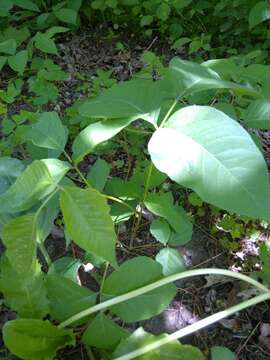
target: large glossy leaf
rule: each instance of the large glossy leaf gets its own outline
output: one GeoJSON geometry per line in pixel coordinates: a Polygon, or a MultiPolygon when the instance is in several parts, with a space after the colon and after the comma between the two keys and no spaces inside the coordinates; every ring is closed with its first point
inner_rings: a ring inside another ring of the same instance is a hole
{"type": "Polygon", "coordinates": [[[113,137],[132,122],[135,118],[126,118],[122,119],[117,119],[100,121],[90,125],[80,132],[78,136],[76,137],[72,147],[73,151],[73,160],[77,163],[82,160],[84,156],[92,152],[97,145],[113,137]]]}
{"type": "Polygon", "coordinates": [[[145,204],[149,211],[155,214],[166,219],[173,229],[175,233],[171,233],[168,240],[169,244],[183,245],[190,241],[192,236],[193,225],[183,208],[180,206],[174,205],[173,202],[172,196],[169,192],[165,194],[151,194],[146,198],[145,204]],[[174,236],[172,235],[177,234],[174,236]]]}
{"type": "Polygon", "coordinates": [[[151,122],[156,122],[160,109],[162,98],[162,94],[160,90],[158,82],[154,82],[150,80],[136,79],[130,81],[119,83],[115,85],[111,88],[105,91],[97,98],[86,101],[80,108],[79,111],[81,115],[89,117],[104,118],[114,119],[126,117],[130,117],[141,118],[151,122]]]}
{"type": "Polygon", "coordinates": [[[266,1],[260,1],[252,8],[249,14],[249,25],[250,29],[251,29],[257,25],[269,19],[270,19],[270,4],[266,1]]]}
{"type": "Polygon", "coordinates": [[[244,114],[244,121],[247,126],[250,127],[257,129],[261,129],[265,130],[270,129],[270,101],[261,99],[263,100],[257,100],[251,103],[246,110],[244,114]]]}
{"type": "Polygon", "coordinates": [[[270,219],[270,191],[267,168],[262,155],[248,133],[236,122],[223,113],[211,107],[190,106],[176,112],[169,120],[166,127],[155,132],[150,141],[148,147],[152,160],[158,169],[168,174],[170,178],[180,184],[196,191],[203,200],[224,209],[252,217],[270,219]]]}
{"type": "Polygon", "coordinates": [[[116,262],[115,252],[116,236],[111,218],[109,213],[110,209],[106,202],[105,197],[97,191],[91,188],[85,189],[81,189],[73,187],[64,187],[60,199],[60,203],[63,214],[66,227],[72,239],[82,248],[88,252],[92,253],[105,259],[115,266],[116,262]]]}
{"type": "MultiPolygon", "coordinates": [[[[204,360],[204,357],[200,350],[190,345],[183,345],[176,340],[174,340],[153,351],[147,353],[135,358],[141,360],[171,360],[175,359],[180,360],[204,360]]],[[[163,334],[156,336],[148,333],[143,330],[143,328],[138,328],[131,336],[121,342],[117,348],[114,354],[114,359],[124,355],[143,347],[151,344],[167,336],[167,334],[163,334]]]]}
{"type": "Polygon", "coordinates": [[[82,338],[82,342],[87,345],[92,346],[99,348],[106,349],[111,349],[115,348],[122,339],[126,338],[129,334],[127,331],[118,325],[112,320],[106,316],[102,313],[98,314],[90,324],[84,333],[82,338]]]}
{"type": "MultiPolygon", "coordinates": [[[[124,263],[105,280],[103,290],[103,300],[125,293],[156,281],[162,278],[162,268],[160,264],[149,258],[145,257],[136,257],[124,263]]],[[[175,295],[176,289],[173,284],[169,284],[119,304],[110,308],[111,311],[126,322],[130,322],[143,320],[159,314],[165,309],[172,300],[175,295]]]]}
{"type": "Polygon", "coordinates": [[[6,323],[3,329],[3,335],[4,343],[12,353],[20,358],[30,360],[51,360],[55,358],[57,350],[68,345],[75,345],[75,336],[71,330],[64,329],[60,329],[48,321],[49,320],[44,321],[36,319],[16,319],[6,323]]]}
{"type": "Polygon", "coordinates": [[[57,113],[55,112],[44,112],[39,118],[37,122],[32,127],[29,133],[29,138],[36,146],[44,148],[51,149],[59,150],[63,151],[66,144],[68,131],[66,127],[62,123],[57,113]]]}
{"type": "Polygon", "coordinates": [[[0,195],[0,199],[1,203],[0,212],[11,213],[27,210],[55,189],[57,184],[69,169],[69,165],[66,163],[56,159],[47,159],[45,160],[37,160],[28,166],[11,187],[4,193],[0,195]]]}
{"type": "MultiPolygon", "coordinates": [[[[59,275],[48,275],[46,279],[46,284],[48,297],[50,305],[50,313],[54,319],[60,322],[66,320],[70,317],[94,305],[96,300],[96,294],[90,290],[84,287],[80,286],[74,282],[67,278],[59,275]]],[[[87,319],[83,318],[84,323],[87,319]]]]}
{"type": "Polygon", "coordinates": [[[28,272],[31,267],[36,256],[36,249],[35,226],[35,214],[28,214],[14,219],[4,226],[2,239],[6,248],[5,254],[9,261],[12,266],[16,272],[24,274],[28,272]]]}
{"type": "Polygon", "coordinates": [[[4,294],[5,302],[11,309],[17,312],[20,317],[33,318],[42,318],[49,313],[48,301],[46,295],[46,290],[44,282],[43,274],[40,269],[40,265],[36,261],[32,266],[27,273],[20,273],[16,272],[5,256],[1,260],[0,287],[0,291],[4,294]]]}
{"type": "Polygon", "coordinates": [[[164,90],[169,94],[176,98],[178,97],[185,96],[201,91],[213,89],[230,89],[236,91],[241,94],[250,95],[258,95],[256,91],[250,88],[231,82],[223,80],[220,77],[216,72],[207,67],[190,61],[182,60],[178,58],[171,59],[170,65],[163,83],[164,90]]]}

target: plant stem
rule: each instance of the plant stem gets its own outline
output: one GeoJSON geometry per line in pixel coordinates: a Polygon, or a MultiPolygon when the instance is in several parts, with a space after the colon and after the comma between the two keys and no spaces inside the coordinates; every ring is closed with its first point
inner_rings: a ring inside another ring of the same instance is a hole
{"type": "Polygon", "coordinates": [[[38,209],[36,213],[35,214],[33,222],[33,233],[36,238],[37,243],[39,248],[47,263],[48,267],[52,264],[50,257],[43,242],[41,242],[39,238],[36,235],[36,229],[37,225],[38,218],[42,210],[51,199],[58,191],[59,189],[57,188],[47,197],[38,209]]]}
{"type": "Polygon", "coordinates": [[[109,262],[106,262],[105,268],[102,278],[100,287],[99,292],[99,296],[101,296],[103,289],[104,284],[106,277],[109,265],[109,262]]]}
{"type": "MultiPolygon", "coordinates": [[[[74,165],[74,164],[71,158],[65,150],[64,153],[64,154],[68,160],[72,165],[74,169],[77,173],[83,182],[86,186],[87,187],[92,187],[91,185],[86,178],[82,173],[78,167],[79,166],[74,165]]],[[[110,200],[120,203],[128,208],[134,212],[135,210],[134,208],[124,201],[120,199],[109,195],[103,194],[101,194],[105,197],[110,200]]]]}
{"type": "MultiPolygon", "coordinates": [[[[146,184],[145,182],[145,187],[141,203],[141,205],[142,207],[144,203],[147,197],[147,196],[149,189],[150,182],[153,169],[153,164],[154,163],[150,162],[147,175],[146,184]]],[[[136,233],[140,224],[140,223],[142,216],[142,211],[140,211],[137,219],[135,220],[134,225],[132,231],[129,247],[131,249],[133,246],[134,239],[136,235],[136,233]]]]}
{"type": "Polygon", "coordinates": [[[196,276],[213,274],[214,275],[228,276],[236,279],[244,281],[254,286],[260,290],[268,293],[269,289],[254,279],[242,274],[227,270],[212,268],[208,268],[204,269],[199,269],[191,270],[171,275],[167,277],[161,279],[155,282],[129,292],[108,300],[99,304],[93,306],[74,315],[68,319],[58,325],[59,328],[63,328],[70,325],[75,322],[98,311],[100,311],[117,304],[126,301],[143,294],[170,283],[174,281],[191,277],[196,276]]]}
{"type": "Polygon", "coordinates": [[[160,128],[162,128],[165,124],[171,114],[173,110],[177,104],[179,100],[179,97],[177,97],[168,111],[161,123],[159,127],[160,128]]]}
{"type": "Polygon", "coordinates": [[[38,245],[39,248],[46,262],[48,267],[51,267],[49,266],[53,263],[52,262],[45,246],[43,242],[42,244],[41,241],[38,245]]]}
{"type": "Polygon", "coordinates": [[[237,312],[249,307],[270,299],[270,291],[266,292],[268,293],[261,294],[253,298],[231,307],[225,310],[221,311],[206,318],[198,321],[165,337],[150,344],[140,348],[125,355],[116,358],[113,360],[128,360],[136,358],[150,351],[152,351],[171,342],[171,341],[179,339],[185,336],[195,332],[216,322],[237,312]]]}

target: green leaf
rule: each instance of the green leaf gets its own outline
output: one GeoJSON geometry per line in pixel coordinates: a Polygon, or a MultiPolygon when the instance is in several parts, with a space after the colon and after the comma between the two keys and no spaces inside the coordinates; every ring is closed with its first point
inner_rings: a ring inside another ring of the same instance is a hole
{"type": "Polygon", "coordinates": [[[54,26],[52,27],[47,30],[46,29],[45,35],[49,37],[50,38],[59,33],[61,33],[69,31],[69,28],[64,27],[60,26],[54,26]]]}
{"type": "Polygon", "coordinates": [[[244,113],[244,121],[246,126],[251,127],[257,129],[261,129],[265,130],[270,129],[270,101],[262,99],[263,100],[257,100],[253,102],[250,103],[250,104],[244,113]]]}
{"type": "Polygon", "coordinates": [[[203,200],[220,208],[235,212],[241,215],[245,215],[257,218],[270,219],[270,191],[267,167],[261,153],[253,142],[249,134],[235,121],[216,109],[205,106],[188,106],[174,113],[168,122],[166,128],[160,129],[155,132],[150,141],[148,147],[152,160],[157,168],[167,174],[173,180],[180,184],[196,191],[203,200]]]}
{"type": "Polygon", "coordinates": [[[35,226],[35,216],[32,214],[28,214],[17,218],[13,219],[7,224],[3,227],[3,241],[6,248],[5,254],[11,264],[16,272],[21,273],[27,273],[31,267],[36,256],[36,249],[35,226]]]}
{"type": "Polygon", "coordinates": [[[76,138],[72,146],[73,152],[73,160],[77,163],[81,161],[84,156],[92,152],[97,145],[105,141],[110,139],[131,123],[135,118],[127,118],[125,119],[106,120],[97,122],[88,126],[82,131],[79,134],[76,138]]]}
{"type": "Polygon", "coordinates": [[[92,320],[92,321],[84,333],[82,339],[83,343],[89,346],[93,346],[97,348],[106,349],[112,349],[116,347],[122,339],[124,339],[130,334],[101,312],[92,320]]]}
{"type": "Polygon", "coordinates": [[[166,219],[171,226],[177,234],[178,238],[177,242],[169,240],[170,244],[184,245],[191,240],[193,226],[191,222],[186,213],[182,207],[173,205],[173,200],[170,194],[166,193],[167,194],[149,194],[145,202],[147,209],[156,215],[160,216],[166,219]]]}
{"type": "Polygon", "coordinates": [[[0,7],[1,11],[0,13],[0,17],[5,17],[9,15],[9,10],[11,10],[13,6],[13,0],[0,0],[0,7]]]}
{"type": "Polygon", "coordinates": [[[155,258],[157,262],[158,262],[162,265],[163,271],[164,276],[168,276],[177,273],[184,271],[185,271],[185,262],[183,256],[175,249],[170,248],[166,248],[159,251],[155,258]]]}
{"type": "Polygon", "coordinates": [[[110,262],[113,266],[117,266],[115,252],[116,237],[113,224],[109,213],[110,209],[106,202],[105,197],[95,190],[91,188],[83,189],[72,187],[64,187],[62,193],[61,191],[60,203],[64,218],[64,222],[71,237],[80,247],[87,251],[103,258],[110,262]]]}
{"type": "Polygon", "coordinates": [[[152,123],[156,123],[159,112],[162,99],[162,94],[160,90],[159,83],[148,80],[137,79],[116,84],[112,87],[104,92],[97,98],[87,101],[81,105],[79,111],[82,116],[100,118],[116,119],[126,117],[131,117],[144,119],[152,123]]]}
{"type": "Polygon", "coordinates": [[[46,295],[46,290],[44,282],[43,274],[40,269],[40,266],[37,261],[34,263],[27,273],[19,273],[15,271],[13,267],[9,262],[6,257],[2,257],[1,262],[0,285],[0,290],[4,295],[5,303],[13,310],[17,312],[20,317],[35,318],[42,318],[49,313],[48,301],[46,295]]]}
{"type": "Polygon", "coordinates": [[[40,11],[38,7],[33,1],[29,0],[13,0],[14,5],[15,5],[24,9],[25,9],[33,11],[38,12],[40,11]]]}
{"type": "Polygon", "coordinates": [[[76,283],[77,283],[78,279],[78,271],[81,266],[82,266],[82,262],[79,260],[75,258],[66,256],[67,257],[62,257],[53,262],[49,268],[48,274],[55,275],[60,275],[71,280],[76,283]]]}
{"type": "Polygon", "coordinates": [[[228,349],[224,347],[216,346],[215,346],[211,348],[211,360],[236,360],[236,356],[233,352],[228,349]]]}
{"type": "Polygon", "coordinates": [[[46,112],[42,113],[37,122],[34,125],[33,124],[29,133],[29,138],[35,145],[43,148],[52,149],[63,151],[65,147],[67,140],[68,132],[67,127],[63,126],[61,121],[57,113],[55,111],[51,112],[46,112]]]}
{"type": "Polygon", "coordinates": [[[49,37],[48,34],[44,34],[39,32],[35,35],[35,47],[41,51],[45,53],[51,54],[58,55],[58,51],[56,46],[54,40],[49,37]]]}
{"type": "Polygon", "coordinates": [[[15,54],[17,45],[15,40],[13,39],[8,39],[8,40],[1,42],[0,43],[0,53],[8,54],[9,55],[13,55],[15,54]]]}
{"type": "Polygon", "coordinates": [[[1,157],[0,160],[0,181],[1,185],[4,181],[5,185],[4,191],[1,191],[2,189],[1,187],[0,193],[5,191],[12,184],[13,184],[17,177],[21,174],[25,167],[23,163],[18,159],[9,157],[1,157]]]}
{"type": "Polygon", "coordinates": [[[4,56],[0,56],[0,72],[1,70],[6,63],[8,58],[4,56]]]}
{"type": "MultiPolygon", "coordinates": [[[[80,286],[73,281],[65,277],[58,275],[53,275],[51,274],[46,276],[46,283],[47,293],[50,304],[50,313],[54,319],[60,322],[67,320],[70,317],[94,305],[96,301],[96,294],[90,290],[84,287],[80,286]]],[[[85,318],[80,323],[84,322],[89,319],[85,318]]]]}
{"type": "Polygon", "coordinates": [[[102,159],[98,159],[91,168],[87,175],[87,179],[91,185],[92,187],[101,192],[104,188],[107,181],[107,179],[111,170],[111,165],[106,162],[106,161],[102,159]]]}
{"type": "Polygon", "coordinates": [[[28,51],[26,50],[21,50],[23,51],[19,51],[17,54],[10,57],[8,57],[8,63],[10,67],[21,75],[24,73],[25,68],[27,64],[28,58],[28,51]]]}
{"type": "Polygon", "coordinates": [[[170,7],[167,3],[163,2],[158,6],[156,13],[157,16],[160,20],[165,21],[167,20],[170,14],[170,7]]]}
{"type": "MultiPolygon", "coordinates": [[[[174,359],[181,360],[204,360],[204,357],[200,350],[190,345],[183,345],[176,340],[173,340],[168,343],[157,349],[135,358],[138,360],[170,360],[174,359]]],[[[117,358],[124,355],[143,347],[151,344],[162,339],[167,337],[167,334],[163,334],[156,336],[148,333],[143,330],[143,328],[138,328],[131,336],[121,342],[114,353],[114,357],[117,358]]]]}
{"type": "MultiPolygon", "coordinates": [[[[149,258],[145,257],[137,257],[125,262],[105,280],[103,290],[103,300],[105,300],[120,295],[136,289],[161,279],[163,277],[161,265],[149,258]]],[[[110,311],[120,317],[124,321],[129,323],[130,322],[139,321],[150,318],[161,313],[168,305],[172,300],[177,290],[173,284],[169,284],[119,304],[110,308],[110,311]]]]}
{"type": "Polygon", "coordinates": [[[231,89],[240,94],[253,96],[258,94],[255,90],[232,82],[222,80],[216,72],[207,67],[190,61],[182,60],[178,58],[172,59],[163,84],[166,92],[170,94],[175,98],[186,96],[200,91],[214,89],[231,89]]]}
{"type": "Polygon", "coordinates": [[[57,184],[69,169],[69,165],[66,163],[56,159],[46,159],[44,160],[37,160],[30,164],[17,179],[13,185],[4,193],[0,195],[0,200],[2,204],[0,212],[13,213],[26,210],[30,208],[39,201],[41,200],[55,189],[57,184]]]}
{"type": "Polygon", "coordinates": [[[47,320],[45,321],[34,319],[17,319],[15,320],[9,321],[4,325],[3,334],[4,343],[13,354],[23,359],[34,360],[51,360],[55,358],[57,350],[70,345],[75,346],[75,336],[71,330],[63,329],[59,329],[47,320]]]}
{"type": "Polygon", "coordinates": [[[250,11],[249,16],[249,25],[250,29],[254,28],[257,25],[269,19],[270,17],[270,5],[269,3],[265,1],[260,1],[262,2],[258,2],[250,11]]]}
{"type": "Polygon", "coordinates": [[[163,219],[156,219],[151,223],[150,230],[151,234],[160,242],[165,245],[168,243],[171,234],[171,230],[169,225],[167,221],[163,219]]]}
{"type": "Polygon", "coordinates": [[[77,19],[77,13],[75,10],[66,8],[63,8],[56,11],[54,11],[54,15],[61,21],[69,24],[76,25],[77,19]]]}

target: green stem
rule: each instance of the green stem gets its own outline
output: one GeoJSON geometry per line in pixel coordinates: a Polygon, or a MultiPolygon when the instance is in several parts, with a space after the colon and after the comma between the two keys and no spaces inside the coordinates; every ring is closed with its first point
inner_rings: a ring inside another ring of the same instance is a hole
{"type": "Polygon", "coordinates": [[[179,100],[179,97],[177,97],[168,111],[160,125],[159,128],[162,128],[163,127],[170,116],[172,112],[177,104],[179,100]]]}
{"type": "MultiPolygon", "coordinates": [[[[59,189],[57,188],[47,197],[38,209],[36,213],[35,214],[33,221],[33,234],[36,234],[36,230],[38,218],[42,210],[56,193],[57,193],[59,189]]],[[[44,247],[43,241],[42,243],[38,237],[37,236],[36,242],[37,240],[38,246],[44,257],[47,263],[48,267],[50,266],[52,262],[48,253],[45,246],[44,247]]]]}
{"type": "Polygon", "coordinates": [[[174,281],[191,277],[196,276],[213,274],[214,275],[228,276],[240,280],[244,281],[254,286],[260,290],[264,292],[269,292],[269,289],[254,279],[242,274],[227,270],[211,268],[204,269],[191,270],[175,274],[161,279],[155,282],[137,289],[131,291],[93,306],[88,309],[82,311],[71,317],[58,325],[59,328],[63,328],[70,325],[75,322],[98,311],[100,311],[117,304],[126,301],[143,294],[170,283],[174,281]]]}
{"type": "Polygon", "coordinates": [[[268,292],[257,296],[253,298],[231,307],[225,310],[219,312],[188,326],[177,331],[165,337],[150,344],[140,348],[125,355],[116,358],[113,360],[130,360],[138,357],[149,352],[157,349],[165,345],[174,340],[176,340],[195,332],[216,322],[237,312],[249,307],[270,299],[270,290],[268,292]]]}
{"type": "Polygon", "coordinates": [[[130,128],[128,127],[124,129],[124,131],[132,133],[147,135],[152,135],[153,133],[153,132],[145,130],[130,128]]]}
{"type": "Polygon", "coordinates": [[[109,262],[106,262],[105,268],[102,278],[100,287],[99,292],[100,297],[103,291],[103,288],[107,273],[109,265],[109,262]]]}
{"type": "MultiPolygon", "coordinates": [[[[78,167],[79,166],[74,165],[74,164],[71,158],[65,150],[64,153],[64,154],[69,162],[70,162],[74,169],[77,173],[86,186],[87,187],[92,187],[91,185],[86,178],[82,173],[78,167]]],[[[109,195],[103,194],[101,194],[105,197],[110,200],[120,203],[128,208],[134,212],[135,209],[127,203],[124,201],[120,199],[109,195]]]]}

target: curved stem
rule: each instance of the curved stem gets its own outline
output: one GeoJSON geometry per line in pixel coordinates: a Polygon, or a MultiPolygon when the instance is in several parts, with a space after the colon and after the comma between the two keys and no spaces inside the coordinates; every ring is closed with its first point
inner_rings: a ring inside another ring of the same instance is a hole
{"type": "Polygon", "coordinates": [[[183,279],[195,276],[206,275],[212,274],[215,275],[227,276],[241,280],[246,282],[254,286],[260,290],[264,292],[269,292],[269,289],[254,279],[242,274],[227,270],[211,268],[204,269],[199,269],[191,270],[175,274],[161,279],[155,282],[116,297],[103,302],[99,304],[93,306],[88,309],[82,311],[71,317],[58,325],[59,328],[63,328],[70,325],[75,322],[98,311],[100,311],[117,304],[131,299],[177,280],[183,279]]]}
{"type": "Polygon", "coordinates": [[[165,124],[171,114],[173,110],[177,104],[179,100],[179,97],[177,97],[174,101],[172,105],[165,116],[160,125],[159,128],[162,128],[165,124]]]}
{"type": "Polygon", "coordinates": [[[131,352],[125,355],[115,358],[114,360],[130,360],[154,350],[158,349],[160,347],[165,345],[174,340],[179,339],[183,337],[210,325],[216,322],[237,312],[254,305],[259,303],[270,299],[270,291],[269,291],[253,298],[245,301],[239,304],[233,306],[225,310],[219,312],[188,326],[177,331],[161,339],[151,343],[150,344],[131,352]]]}
{"type": "MultiPolygon", "coordinates": [[[[65,150],[64,153],[64,154],[69,162],[71,163],[74,169],[77,173],[83,182],[87,187],[91,187],[91,185],[86,178],[82,173],[78,167],[79,166],[74,165],[74,164],[71,158],[65,150]]],[[[128,208],[134,212],[135,210],[134,208],[124,201],[120,199],[109,195],[103,194],[101,194],[107,198],[107,199],[120,203],[128,208]]]]}

